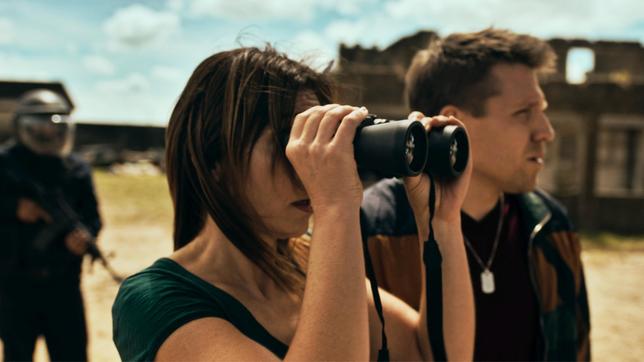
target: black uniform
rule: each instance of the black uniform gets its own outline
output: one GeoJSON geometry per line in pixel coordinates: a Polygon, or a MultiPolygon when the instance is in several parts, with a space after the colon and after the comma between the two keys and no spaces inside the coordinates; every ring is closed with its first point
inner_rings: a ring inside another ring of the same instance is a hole
{"type": "Polygon", "coordinates": [[[24,146],[18,144],[0,152],[0,336],[4,343],[4,360],[31,360],[36,340],[39,335],[44,335],[51,360],[86,360],[87,335],[82,295],[80,289],[81,257],[72,254],[64,244],[64,238],[75,226],[56,218],[56,212],[50,212],[45,205],[67,205],[94,236],[98,235],[101,225],[90,169],[85,163],[75,156],[57,157],[37,155],[24,146]],[[17,203],[20,198],[28,198],[52,215],[53,221],[49,224],[41,220],[32,224],[24,223],[17,219],[17,203]]]}

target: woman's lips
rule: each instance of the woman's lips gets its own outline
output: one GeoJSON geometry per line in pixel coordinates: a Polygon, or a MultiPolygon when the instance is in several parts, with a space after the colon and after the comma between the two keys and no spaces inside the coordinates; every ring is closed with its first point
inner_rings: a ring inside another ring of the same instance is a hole
{"type": "Polygon", "coordinates": [[[299,200],[292,203],[290,204],[293,206],[307,213],[311,213],[314,211],[313,210],[310,204],[310,200],[308,199],[302,199],[304,200],[299,200]]]}

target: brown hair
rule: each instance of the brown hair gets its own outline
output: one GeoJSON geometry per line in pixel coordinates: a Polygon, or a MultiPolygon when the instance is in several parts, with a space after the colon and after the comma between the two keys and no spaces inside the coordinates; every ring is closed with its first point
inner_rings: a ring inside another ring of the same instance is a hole
{"type": "Polygon", "coordinates": [[[277,251],[258,236],[258,230],[264,227],[254,209],[247,199],[242,185],[249,171],[250,154],[262,131],[268,127],[273,133],[274,150],[273,167],[278,162],[284,162],[294,179],[294,173],[284,154],[286,139],[294,117],[296,99],[299,92],[309,90],[316,94],[321,104],[330,103],[332,87],[327,75],[316,72],[307,66],[288,58],[268,45],[265,49],[243,48],[217,53],[204,60],[193,72],[172,113],[166,133],[166,157],[168,182],[174,206],[174,249],[181,248],[195,238],[204,226],[208,214],[232,243],[280,286],[287,290],[297,290],[303,283],[303,272],[295,261],[292,245],[286,240],[279,240],[277,251]]]}
{"type": "Polygon", "coordinates": [[[498,63],[522,64],[541,72],[548,72],[553,69],[556,59],[556,55],[548,43],[535,37],[523,34],[517,34],[507,30],[489,28],[475,33],[458,33],[452,34],[443,39],[434,40],[426,49],[420,51],[416,54],[406,75],[406,88],[409,106],[413,110],[417,110],[429,115],[439,114],[443,107],[451,104],[469,111],[475,116],[485,115],[485,101],[498,92],[496,80],[490,76],[490,69],[498,63]]]}

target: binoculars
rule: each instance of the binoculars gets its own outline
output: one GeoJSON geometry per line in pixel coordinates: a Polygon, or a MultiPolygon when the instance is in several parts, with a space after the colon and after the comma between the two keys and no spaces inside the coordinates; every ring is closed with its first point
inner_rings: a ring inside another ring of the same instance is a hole
{"type": "Polygon", "coordinates": [[[371,171],[383,177],[415,176],[423,172],[427,173],[440,180],[447,181],[454,179],[460,175],[467,166],[469,151],[469,142],[465,131],[461,126],[451,125],[433,128],[428,133],[421,122],[416,120],[389,120],[379,118],[375,115],[368,115],[358,127],[354,141],[354,154],[359,169],[371,171]]]}

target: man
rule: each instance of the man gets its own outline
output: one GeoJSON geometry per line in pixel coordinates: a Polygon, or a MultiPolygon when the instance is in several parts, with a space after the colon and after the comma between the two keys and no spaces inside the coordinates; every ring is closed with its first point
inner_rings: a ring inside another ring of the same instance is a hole
{"type": "Polygon", "coordinates": [[[80,281],[82,257],[101,226],[90,170],[86,164],[69,153],[73,143],[74,126],[69,117],[72,108],[60,94],[42,89],[28,92],[20,98],[14,120],[15,144],[0,152],[0,245],[0,337],[4,343],[4,360],[32,360],[37,336],[44,335],[51,360],[87,361],[87,335],[80,281]]]}
{"type": "MultiPolygon", "coordinates": [[[[475,360],[586,360],[590,358],[590,325],[584,277],[580,257],[580,243],[562,207],[544,192],[535,188],[538,173],[543,167],[545,147],[555,136],[545,112],[547,103],[538,81],[538,73],[550,70],[556,58],[548,44],[533,37],[495,29],[487,29],[476,33],[453,34],[416,53],[407,74],[406,83],[410,107],[427,115],[439,114],[456,117],[464,123],[469,134],[472,153],[473,173],[461,216],[476,304],[476,327],[475,360]]],[[[416,230],[402,183],[396,180],[383,180],[365,192],[363,208],[367,216],[369,244],[379,284],[416,307],[420,298],[420,251],[415,239],[416,230]]]]}

